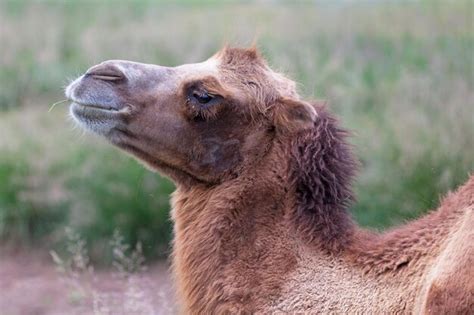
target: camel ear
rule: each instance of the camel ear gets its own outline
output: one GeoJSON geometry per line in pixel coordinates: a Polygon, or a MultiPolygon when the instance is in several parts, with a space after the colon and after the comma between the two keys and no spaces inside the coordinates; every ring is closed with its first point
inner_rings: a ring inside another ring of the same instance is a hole
{"type": "Polygon", "coordinates": [[[278,101],[274,108],[274,112],[273,114],[275,127],[280,131],[286,133],[294,133],[305,129],[309,129],[313,127],[317,117],[317,113],[315,107],[308,103],[300,100],[283,99],[278,101]]]}

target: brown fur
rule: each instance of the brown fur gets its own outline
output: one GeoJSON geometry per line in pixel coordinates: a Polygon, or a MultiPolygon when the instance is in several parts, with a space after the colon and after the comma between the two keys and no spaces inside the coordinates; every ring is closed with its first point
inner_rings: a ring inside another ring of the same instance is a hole
{"type": "Polygon", "coordinates": [[[319,115],[312,129],[305,130],[291,140],[289,154],[294,162],[290,164],[289,185],[295,189],[296,206],[289,210],[289,217],[294,226],[301,235],[302,239],[310,244],[315,243],[331,252],[341,250],[347,246],[353,234],[353,223],[347,212],[347,208],[353,200],[353,196],[350,185],[357,165],[345,140],[348,133],[338,127],[333,117],[329,115],[323,107],[317,107],[319,115]]]}
{"type": "Polygon", "coordinates": [[[94,67],[94,73],[80,78],[68,88],[67,95],[76,103],[101,105],[113,95],[118,112],[95,117],[86,105],[73,105],[72,114],[85,127],[105,136],[113,143],[137,157],[151,168],[169,176],[178,185],[172,199],[172,218],[174,223],[173,266],[179,300],[184,312],[194,314],[311,313],[427,313],[472,313],[474,300],[474,233],[474,176],[462,187],[444,199],[439,209],[403,226],[378,234],[361,229],[352,220],[347,208],[354,199],[351,184],[357,168],[357,163],[346,140],[347,134],[322,104],[310,104],[299,99],[294,83],[271,70],[256,50],[225,48],[205,64],[166,68],[112,60],[94,67]],[[212,101],[199,101],[196,95],[212,95],[212,101]],[[111,70],[114,74],[113,82],[102,80],[111,70]],[[101,100],[102,93],[110,97],[101,100]]]}

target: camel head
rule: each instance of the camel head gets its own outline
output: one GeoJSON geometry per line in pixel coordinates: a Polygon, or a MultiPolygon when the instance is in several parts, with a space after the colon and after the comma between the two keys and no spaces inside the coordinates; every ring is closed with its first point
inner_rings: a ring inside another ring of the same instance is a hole
{"type": "Polygon", "coordinates": [[[72,102],[70,112],[75,121],[84,128],[103,136],[116,146],[132,154],[151,168],[165,174],[179,184],[199,182],[209,184],[219,183],[236,176],[254,161],[261,158],[277,136],[284,137],[313,125],[316,115],[314,107],[300,100],[295,90],[295,83],[271,70],[255,49],[224,48],[205,62],[169,67],[118,60],[109,60],[94,66],[67,87],[66,96],[72,102]]]}

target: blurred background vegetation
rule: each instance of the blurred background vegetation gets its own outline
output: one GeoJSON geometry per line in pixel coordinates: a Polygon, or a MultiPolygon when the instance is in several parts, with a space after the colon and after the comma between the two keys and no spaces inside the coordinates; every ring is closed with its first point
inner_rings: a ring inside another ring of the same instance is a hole
{"type": "Polygon", "coordinates": [[[331,108],[354,133],[352,140],[363,166],[356,185],[358,201],[352,209],[357,222],[372,228],[385,228],[418,216],[437,205],[441,196],[465,181],[474,169],[474,41],[472,1],[325,1],[299,2],[265,1],[237,3],[226,1],[180,1],[176,4],[160,1],[50,1],[34,2],[1,0],[0,6],[0,243],[45,248],[62,248],[66,226],[76,229],[88,242],[92,259],[100,262],[111,258],[106,249],[115,229],[119,229],[129,243],[142,242],[147,257],[167,256],[171,231],[168,200],[174,186],[167,180],[145,169],[129,157],[94,136],[84,136],[68,118],[66,102],[47,112],[51,104],[64,98],[62,89],[72,79],[94,64],[107,59],[124,59],[170,66],[205,60],[225,43],[246,47],[255,40],[272,67],[296,79],[303,97],[328,100],[331,108]]]}

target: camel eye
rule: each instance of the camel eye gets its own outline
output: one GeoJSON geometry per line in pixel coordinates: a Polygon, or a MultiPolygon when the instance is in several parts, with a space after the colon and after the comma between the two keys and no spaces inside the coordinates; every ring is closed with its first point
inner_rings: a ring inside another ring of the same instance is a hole
{"type": "Polygon", "coordinates": [[[220,95],[207,92],[207,91],[201,88],[195,88],[190,91],[187,98],[187,112],[189,116],[193,121],[197,122],[208,121],[216,118],[218,114],[221,110],[223,106],[223,99],[220,95]]]}
{"type": "Polygon", "coordinates": [[[200,104],[206,104],[210,102],[213,98],[214,97],[206,92],[195,92],[194,91],[193,96],[200,104]]]}

